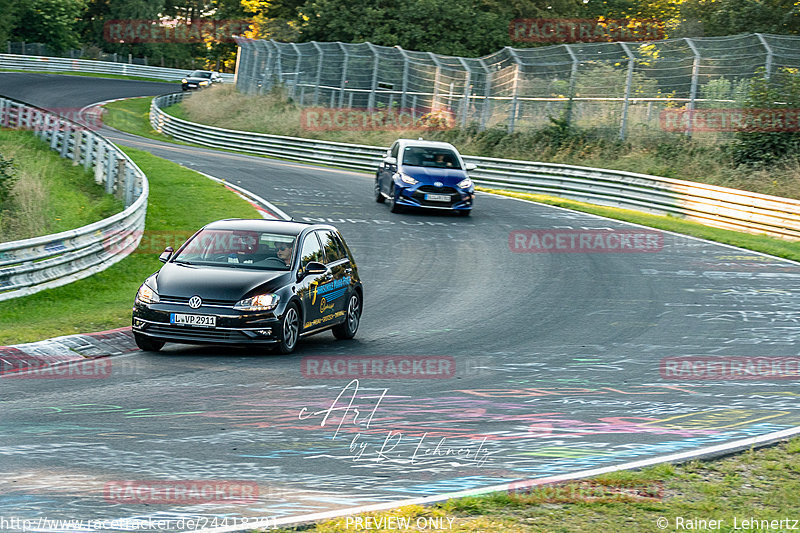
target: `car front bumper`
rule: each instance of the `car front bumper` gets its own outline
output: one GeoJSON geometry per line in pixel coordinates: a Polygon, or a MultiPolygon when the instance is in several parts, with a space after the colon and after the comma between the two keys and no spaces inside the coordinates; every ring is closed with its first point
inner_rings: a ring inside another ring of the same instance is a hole
{"type": "Polygon", "coordinates": [[[474,200],[474,191],[465,191],[454,188],[447,188],[440,191],[436,190],[427,191],[420,187],[398,187],[396,190],[396,203],[403,206],[423,208],[427,209],[464,210],[472,209],[474,200]],[[449,201],[430,200],[428,196],[432,194],[443,195],[449,196],[449,201]]]}
{"type": "Polygon", "coordinates": [[[137,301],[133,307],[132,332],[162,341],[190,344],[270,344],[278,341],[281,323],[275,312],[259,312],[243,313],[231,308],[218,307],[193,310],[181,305],[159,303],[145,304],[137,301]],[[216,323],[215,327],[184,326],[171,323],[172,313],[216,316],[216,323]]]}

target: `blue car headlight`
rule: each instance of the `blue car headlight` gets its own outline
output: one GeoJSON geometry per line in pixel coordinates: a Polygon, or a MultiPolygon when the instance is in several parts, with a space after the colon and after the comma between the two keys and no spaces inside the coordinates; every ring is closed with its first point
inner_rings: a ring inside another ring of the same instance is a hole
{"type": "Polygon", "coordinates": [[[469,178],[465,178],[465,179],[458,183],[457,186],[458,187],[462,189],[467,189],[473,186],[473,181],[469,178]]]}
{"type": "Polygon", "coordinates": [[[415,179],[401,172],[399,172],[395,174],[395,177],[400,179],[403,182],[410,185],[418,184],[418,180],[415,179]]]}

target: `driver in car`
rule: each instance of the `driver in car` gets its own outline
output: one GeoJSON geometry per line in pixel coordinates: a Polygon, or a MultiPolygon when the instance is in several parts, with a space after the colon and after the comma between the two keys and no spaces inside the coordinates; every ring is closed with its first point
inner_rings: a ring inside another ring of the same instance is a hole
{"type": "Polygon", "coordinates": [[[293,249],[291,243],[284,242],[280,242],[276,244],[277,252],[277,256],[283,261],[288,268],[291,264],[292,260],[292,251],[293,249]]]}

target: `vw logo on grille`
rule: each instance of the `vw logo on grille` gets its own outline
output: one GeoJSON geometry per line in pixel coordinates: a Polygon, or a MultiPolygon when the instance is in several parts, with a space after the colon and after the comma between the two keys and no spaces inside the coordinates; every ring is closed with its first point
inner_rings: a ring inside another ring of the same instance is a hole
{"type": "Polygon", "coordinates": [[[439,181],[437,181],[433,184],[437,187],[442,187],[443,185],[443,183],[439,181]]]}
{"type": "Polygon", "coordinates": [[[202,299],[198,296],[194,296],[189,299],[189,305],[192,309],[196,309],[200,307],[202,304],[202,299]]]}

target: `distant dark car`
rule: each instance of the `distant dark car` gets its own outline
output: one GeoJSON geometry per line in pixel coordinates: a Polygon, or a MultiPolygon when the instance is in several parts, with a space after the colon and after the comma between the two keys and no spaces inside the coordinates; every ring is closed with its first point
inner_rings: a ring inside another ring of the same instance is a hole
{"type": "Polygon", "coordinates": [[[159,256],[164,266],[141,285],[136,296],[133,311],[133,334],[138,348],[147,351],[159,351],[166,342],[197,344],[242,344],[273,345],[282,353],[292,353],[300,337],[330,329],[338,339],[350,339],[356,335],[363,307],[363,289],[352,254],[337,229],[330,225],[268,220],[249,220],[231,219],[214,222],[202,228],[175,252],[169,247],[159,256]]]}
{"type": "Polygon", "coordinates": [[[375,185],[375,200],[381,204],[388,199],[392,212],[399,212],[405,207],[448,210],[467,217],[473,208],[474,196],[474,184],[466,172],[476,168],[474,164],[465,164],[454,146],[444,142],[404,139],[398,139],[390,148],[376,172],[375,185]]]}
{"type": "Polygon", "coordinates": [[[191,73],[182,79],[182,90],[184,91],[197,89],[209,86],[214,83],[218,83],[223,81],[221,76],[219,73],[211,71],[198,70],[191,73]]]}

